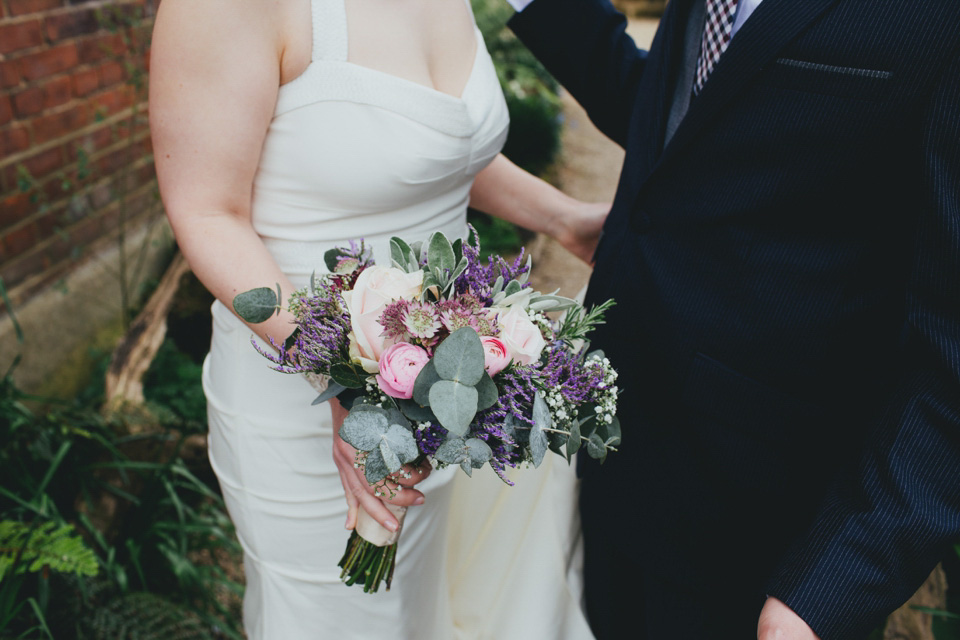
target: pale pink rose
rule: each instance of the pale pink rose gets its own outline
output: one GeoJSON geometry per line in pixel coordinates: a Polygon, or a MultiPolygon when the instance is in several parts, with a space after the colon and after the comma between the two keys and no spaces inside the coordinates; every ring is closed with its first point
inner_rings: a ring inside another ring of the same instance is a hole
{"type": "Polygon", "coordinates": [[[510,363],[511,359],[506,346],[503,341],[497,338],[488,336],[484,336],[480,338],[484,349],[485,371],[492,377],[499,373],[510,363]]]}
{"type": "Polygon", "coordinates": [[[426,351],[422,348],[409,343],[401,342],[384,349],[379,362],[379,374],[375,377],[381,390],[390,397],[408,399],[412,397],[415,382],[420,372],[430,359],[426,351]]]}
{"type": "Polygon", "coordinates": [[[524,309],[518,306],[513,306],[505,311],[499,311],[497,318],[500,333],[499,337],[505,345],[510,356],[515,360],[523,364],[528,365],[538,361],[546,343],[538,326],[532,322],[524,309]]]}
{"type": "Polygon", "coordinates": [[[368,373],[376,373],[379,369],[378,364],[383,352],[393,341],[388,341],[382,336],[383,328],[378,321],[385,307],[393,300],[419,298],[422,287],[423,271],[408,273],[393,267],[372,266],[364,270],[357,279],[353,290],[340,294],[351,317],[350,352],[368,373]]]}

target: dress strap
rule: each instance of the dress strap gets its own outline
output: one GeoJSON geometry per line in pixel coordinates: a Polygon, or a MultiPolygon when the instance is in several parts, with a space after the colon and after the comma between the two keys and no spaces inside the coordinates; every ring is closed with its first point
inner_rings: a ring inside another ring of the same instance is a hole
{"type": "Polygon", "coordinates": [[[346,9],[344,0],[311,0],[313,39],[313,44],[311,60],[347,61],[348,51],[346,9]]]}

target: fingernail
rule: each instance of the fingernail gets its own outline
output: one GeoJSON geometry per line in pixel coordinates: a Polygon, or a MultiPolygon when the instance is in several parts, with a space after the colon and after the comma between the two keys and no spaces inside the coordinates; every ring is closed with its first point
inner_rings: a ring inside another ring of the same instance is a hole
{"type": "Polygon", "coordinates": [[[396,531],[398,527],[397,523],[391,521],[387,523],[387,528],[391,531],[396,531]]]}
{"type": "Polygon", "coordinates": [[[424,504],[425,500],[423,496],[420,496],[415,499],[413,504],[416,505],[420,505],[424,504]]]}

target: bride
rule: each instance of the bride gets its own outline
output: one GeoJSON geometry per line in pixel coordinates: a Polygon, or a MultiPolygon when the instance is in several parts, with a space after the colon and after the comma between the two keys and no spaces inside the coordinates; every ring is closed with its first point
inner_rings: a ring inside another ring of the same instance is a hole
{"type": "Polygon", "coordinates": [[[214,295],[212,345],[204,366],[204,388],[209,402],[210,456],[242,545],[247,583],[243,622],[251,639],[294,640],[321,638],[589,638],[575,584],[564,579],[576,535],[571,475],[566,467],[526,474],[515,488],[501,489],[476,479],[463,487],[470,495],[451,502],[454,469],[414,475],[393,503],[414,506],[406,519],[393,591],[374,595],[341,585],[336,565],[360,505],[388,529],[398,524],[353,465],[353,451],[335,435],[343,409],[310,406],[315,394],[307,380],[275,373],[249,343],[253,333],[263,344],[284,339],[293,331],[287,311],[258,326],[247,326],[230,311],[236,293],[277,282],[286,295],[306,283],[327,249],[363,236],[381,264],[388,262],[388,238],[396,234],[412,242],[438,230],[451,237],[466,235],[466,204],[554,237],[581,258],[589,259],[608,207],[574,201],[499,156],[509,120],[496,75],[466,0],[164,0],[157,14],[151,62],[150,118],[161,193],[179,245],[197,276],[214,295]]]}

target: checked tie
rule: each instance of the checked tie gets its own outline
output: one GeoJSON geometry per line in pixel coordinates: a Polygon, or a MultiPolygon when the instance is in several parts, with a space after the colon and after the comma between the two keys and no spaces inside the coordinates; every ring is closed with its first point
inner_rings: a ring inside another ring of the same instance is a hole
{"type": "Polygon", "coordinates": [[[706,9],[707,15],[697,67],[693,90],[694,96],[699,94],[722,54],[729,44],[738,0],[707,0],[706,9]]]}

